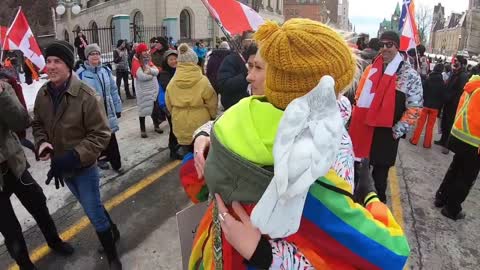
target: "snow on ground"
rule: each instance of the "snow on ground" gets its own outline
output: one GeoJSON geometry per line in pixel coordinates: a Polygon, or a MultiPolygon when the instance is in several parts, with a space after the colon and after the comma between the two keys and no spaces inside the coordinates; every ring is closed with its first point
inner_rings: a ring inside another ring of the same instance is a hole
{"type": "MultiPolygon", "coordinates": [[[[35,99],[39,90],[48,80],[46,75],[42,75],[42,76],[38,81],[34,81],[31,85],[26,84],[22,75],[22,73],[20,77],[22,83],[21,84],[24,96],[28,111],[31,112],[33,111],[35,99]]],[[[116,76],[113,76],[114,81],[116,80],[116,76]]],[[[129,79],[129,84],[131,85],[132,83],[129,79]]]]}
{"type": "Polygon", "coordinates": [[[33,81],[32,85],[28,85],[25,83],[21,84],[27,108],[29,112],[33,111],[33,110],[35,99],[39,90],[48,80],[44,78],[41,78],[37,81],[33,81]]]}

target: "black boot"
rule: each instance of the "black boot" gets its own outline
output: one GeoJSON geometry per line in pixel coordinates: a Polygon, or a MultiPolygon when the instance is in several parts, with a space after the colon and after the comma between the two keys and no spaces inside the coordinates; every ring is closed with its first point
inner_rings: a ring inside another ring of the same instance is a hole
{"type": "Polygon", "coordinates": [[[117,251],[115,245],[112,228],[109,228],[109,229],[103,232],[97,232],[97,235],[104,249],[106,256],[108,260],[109,264],[111,270],[120,270],[122,269],[122,265],[118,257],[117,251]]]}
{"type": "Polygon", "coordinates": [[[49,247],[56,253],[63,256],[69,256],[73,254],[74,250],[72,246],[68,243],[63,241],[59,236],[56,226],[48,210],[46,203],[42,202],[41,204],[37,204],[37,208],[31,209],[31,213],[37,223],[40,230],[44,236],[49,247]]]}
{"type": "Polygon", "coordinates": [[[9,253],[11,256],[15,261],[19,267],[20,270],[35,270],[36,268],[29,256],[28,250],[22,234],[22,239],[5,239],[5,244],[9,253]]]}
{"type": "Polygon", "coordinates": [[[140,127],[141,132],[141,136],[142,138],[146,138],[148,137],[146,132],[145,121],[145,117],[139,117],[140,127]]]}
{"type": "MultiPolygon", "coordinates": [[[[107,210],[105,208],[104,212],[108,219],[110,224],[111,224],[111,228],[112,234],[115,244],[118,242],[121,236],[120,237],[120,233],[116,224],[114,224],[107,210]]],[[[104,250],[103,246],[102,246],[98,248],[98,252],[101,254],[105,253],[104,252],[104,250]]]]}

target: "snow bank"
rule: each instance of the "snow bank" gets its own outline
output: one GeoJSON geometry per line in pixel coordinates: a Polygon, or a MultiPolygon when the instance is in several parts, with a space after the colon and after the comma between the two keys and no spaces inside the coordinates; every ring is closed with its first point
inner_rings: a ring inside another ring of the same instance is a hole
{"type": "Polygon", "coordinates": [[[33,81],[32,85],[28,85],[25,83],[21,84],[27,108],[29,112],[33,111],[33,110],[35,99],[39,90],[48,80],[40,77],[39,81],[33,81]]]}

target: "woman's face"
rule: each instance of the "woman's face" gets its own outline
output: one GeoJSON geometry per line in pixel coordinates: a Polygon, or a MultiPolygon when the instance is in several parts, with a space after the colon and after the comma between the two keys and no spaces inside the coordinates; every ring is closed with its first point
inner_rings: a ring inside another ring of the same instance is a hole
{"type": "Polygon", "coordinates": [[[100,53],[95,51],[95,52],[90,53],[88,56],[88,61],[91,66],[96,66],[100,65],[101,61],[101,58],[100,53]]]}
{"type": "Polygon", "coordinates": [[[254,58],[253,65],[253,66],[249,71],[247,76],[247,80],[251,85],[251,90],[253,95],[264,95],[265,84],[266,76],[266,69],[267,65],[260,55],[260,51],[259,50],[254,58]]]}
{"type": "Polygon", "coordinates": [[[177,56],[173,54],[168,56],[167,61],[168,66],[170,66],[172,68],[176,68],[177,66],[177,56]]]}

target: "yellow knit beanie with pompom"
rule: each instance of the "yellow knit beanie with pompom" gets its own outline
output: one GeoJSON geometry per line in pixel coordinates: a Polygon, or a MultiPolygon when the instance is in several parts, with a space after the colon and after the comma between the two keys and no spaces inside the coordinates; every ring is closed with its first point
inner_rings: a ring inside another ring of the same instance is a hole
{"type": "Polygon", "coordinates": [[[259,28],[255,35],[255,40],[259,43],[261,55],[267,64],[265,94],[270,103],[280,109],[285,109],[291,101],[306,94],[315,87],[323,76],[330,75],[335,79],[335,89],[338,94],[353,82],[357,67],[353,53],[342,36],[334,30],[324,24],[308,19],[290,19],[281,26],[274,22],[268,21],[259,28]]]}

